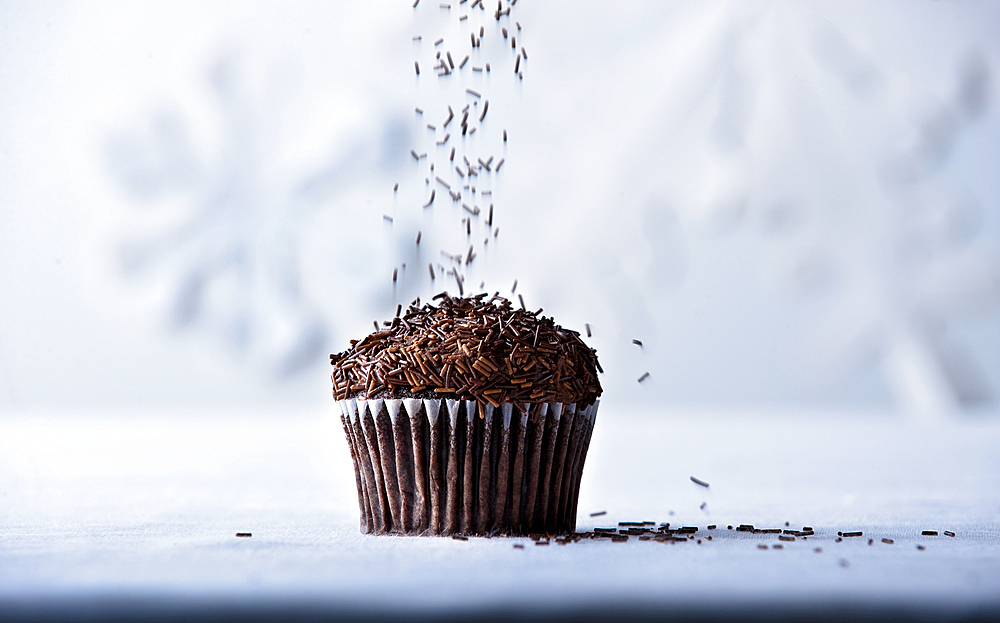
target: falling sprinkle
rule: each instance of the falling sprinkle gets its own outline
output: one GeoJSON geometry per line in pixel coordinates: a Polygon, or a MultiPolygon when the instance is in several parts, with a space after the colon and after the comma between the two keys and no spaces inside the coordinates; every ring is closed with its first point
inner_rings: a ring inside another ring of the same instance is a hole
{"type": "Polygon", "coordinates": [[[710,486],[709,483],[706,482],[693,476],[690,476],[690,480],[694,483],[707,488],[710,486]]]}
{"type": "Polygon", "coordinates": [[[650,377],[650,373],[646,371],[643,375],[638,378],[638,382],[641,383],[645,381],[646,379],[650,377]]]}

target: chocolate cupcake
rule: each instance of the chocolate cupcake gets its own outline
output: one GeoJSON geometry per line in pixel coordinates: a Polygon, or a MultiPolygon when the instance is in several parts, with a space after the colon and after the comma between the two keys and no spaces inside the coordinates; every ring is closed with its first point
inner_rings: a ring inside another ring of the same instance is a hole
{"type": "Polygon", "coordinates": [[[333,388],[354,464],[363,533],[420,535],[564,533],[574,530],[580,481],[601,394],[596,351],[586,346],[577,332],[562,328],[540,313],[515,308],[499,295],[456,298],[440,293],[438,305],[419,305],[419,299],[383,329],[351,344],[349,350],[331,356],[333,388]]]}

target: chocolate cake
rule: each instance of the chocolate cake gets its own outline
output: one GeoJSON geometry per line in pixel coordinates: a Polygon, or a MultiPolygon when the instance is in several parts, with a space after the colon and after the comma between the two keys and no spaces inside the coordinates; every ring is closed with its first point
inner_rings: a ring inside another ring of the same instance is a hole
{"type": "Polygon", "coordinates": [[[354,462],[362,532],[382,534],[470,535],[548,533],[565,533],[574,530],[580,480],[601,393],[596,352],[584,343],[577,332],[562,327],[540,313],[515,308],[500,295],[456,298],[440,293],[432,305],[416,302],[363,340],[352,340],[349,350],[331,356],[333,388],[354,462]]]}

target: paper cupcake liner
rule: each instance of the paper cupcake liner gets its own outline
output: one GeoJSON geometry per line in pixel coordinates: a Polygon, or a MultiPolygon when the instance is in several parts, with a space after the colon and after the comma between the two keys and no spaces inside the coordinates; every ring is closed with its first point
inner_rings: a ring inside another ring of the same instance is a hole
{"type": "Polygon", "coordinates": [[[498,409],[472,401],[445,399],[350,399],[337,402],[353,459],[359,503],[361,531],[365,533],[427,535],[565,533],[575,529],[578,491],[599,402],[578,411],[575,404],[550,403],[526,404],[523,412],[506,402],[498,409]]]}

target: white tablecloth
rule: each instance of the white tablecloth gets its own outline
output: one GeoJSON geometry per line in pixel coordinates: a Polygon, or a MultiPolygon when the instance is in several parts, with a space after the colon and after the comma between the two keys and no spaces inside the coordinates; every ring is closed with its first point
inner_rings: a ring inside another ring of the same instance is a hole
{"type": "Polygon", "coordinates": [[[499,616],[530,613],[543,618],[625,616],[726,616],[737,613],[837,615],[983,617],[1000,615],[1000,418],[980,416],[937,425],[918,425],[887,414],[690,412],[605,404],[601,407],[580,493],[579,531],[639,520],[698,526],[701,543],[583,541],[566,545],[535,546],[529,539],[475,539],[376,537],[359,534],[354,475],[339,420],[329,411],[2,414],[0,425],[0,618],[76,618],[145,615],[207,617],[224,613],[261,616],[499,616]],[[783,543],[775,535],[727,531],[726,525],[784,529],[786,520],[791,528],[814,527],[816,536],[783,543]],[[863,531],[863,536],[836,541],[838,531],[863,531]],[[690,482],[690,475],[707,481],[709,489],[690,482]]]}

